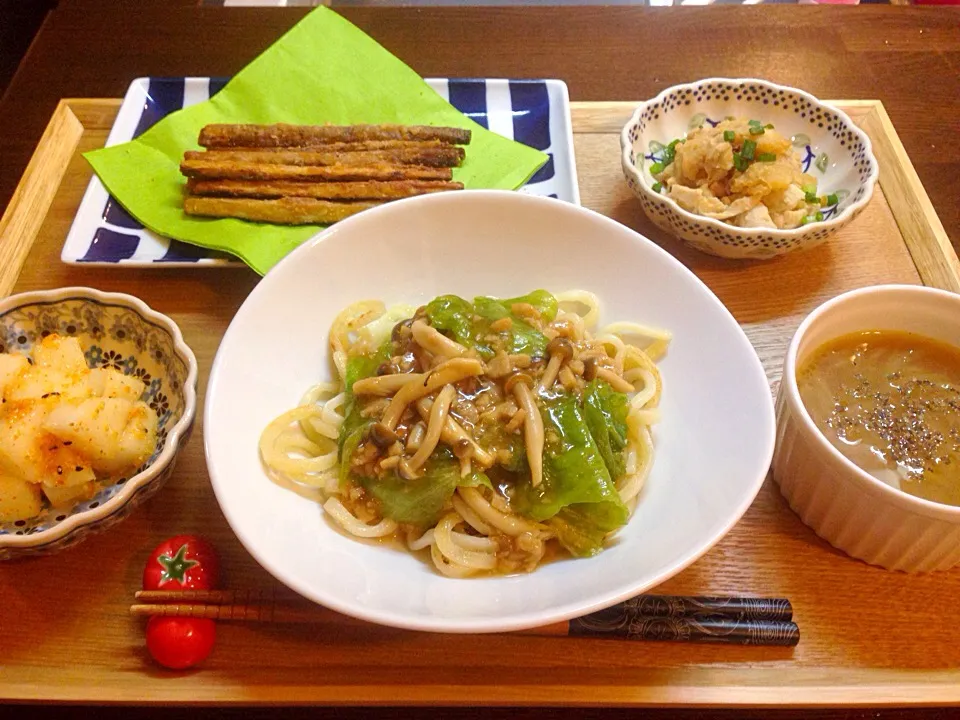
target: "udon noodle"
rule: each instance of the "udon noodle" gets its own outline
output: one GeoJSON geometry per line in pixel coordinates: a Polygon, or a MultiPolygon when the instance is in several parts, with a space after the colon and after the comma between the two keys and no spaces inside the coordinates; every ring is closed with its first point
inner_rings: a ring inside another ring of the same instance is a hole
{"type": "Polygon", "coordinates": [[[661,381],[656,362],[667,349],[671,333],[632,322],[617,322],[596,331],[600,304],[592,292],[576,291],[556,295],[538,291],[513,299],[440,297],[417,309],[364,300],[348,307],[335,318],[329,337],[337,379],[310,387],[296,407],[276,418],[262,433],[259,453],[273,478],[315,489],[326,513],[345,533],[362,538],[398,538],[412,551],[428,552],[437,570],[450,577],[530,571],[558,548],[580,557],[600,552],[607,537],[628,522],[652,466],[654,453],[651,426],[658,421],[661,381]]]}

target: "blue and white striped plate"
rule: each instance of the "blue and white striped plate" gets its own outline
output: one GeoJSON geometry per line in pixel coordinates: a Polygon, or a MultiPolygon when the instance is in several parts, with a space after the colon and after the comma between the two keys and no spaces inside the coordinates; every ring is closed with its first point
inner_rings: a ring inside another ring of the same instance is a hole
{"type": "MultiPolygon", "coordinates": [[[[456,79],[428,79],[427,83],[459,110],[490,130],[546,152],[550,159],[520,191],[530,194],[557,198],[576,204],[580,202],[575,164],[568,92],[565,83],[559,80],[456,79]]],[[[110,196],[95,174],[90,182],[61,253],[62,262],[136,267],[227,266],[241,264],[235,258],[160,236],[144,228],[110,196]]],[[[107,146],[126,142],[140,135],[169,113],[208,99],[226,84],[227,78],[138,78],[131,83],[107,141],[107,146]]]]}

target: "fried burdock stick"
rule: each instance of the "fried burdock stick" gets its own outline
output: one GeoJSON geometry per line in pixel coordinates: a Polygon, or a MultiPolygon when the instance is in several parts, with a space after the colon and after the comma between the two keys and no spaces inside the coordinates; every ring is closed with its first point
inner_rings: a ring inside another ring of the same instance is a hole
{"type": "MultiPolygon", "coordinates": [[[[449,147],[453,147],[449,144],[438,140],[420,141],[396,140],[368,140],[370,141],[316,143],[296,147],[295,150],[312,150],[326,152],[357,152],[400,149],[415,150],[426,150],[449,147]]],[[[207,152],[223,152],[240,151],[255,152],[274,148],[235,146],[225,148],[211,148],[207,152]]]]}
{"type": "Polygon", "coordinates": [[[380,150],[327,152],[322,149],[262,149],[226,150],[216,149],[205,152],[187,151],[183,159],[190,161],[261,163],[310,166],[400,164],[436,167],[455,167],[461,164],[465,154],[463,147],[448,145],[439,145],[435,147],[419,148],[397,148],[380,150]]]}
{"type": "Polygon", "coordinates": [[[363,166],[342,165],[322,166],[306,166],[242,162],[222,162],[206,160],[184,160],[179,168],[185,176],[209,179],[259,180],[340,181],[379,180],[384,181],[409,180],[431,180],[452,181],[452,170],[448,167],[436,168],[410,165],[400,166],[383,164],[363,166]]]}
{"type": "Polygon", "coordinates": [[[332,202],[308,198],[254,199],[199,197],[185,197],[184,208],[186,214],[219,218],[230,217],[253,221],[289,225],[314,224],[331,224],[363,210],[377,206],[382,203],[373,201],[351,202],[332,202]]]}
{"type": "Polygon", "coordinates": [[[357,142],[387,140],[439,141],[451,144],[470,144],[471,131],[458,128],[446,127],[391,125],[360,125],[342,126],[326,125],[314,126],[282,124],[271,125],[233,124],[211,124],[202,129],[199,138],[199,144],[206,148],[225,147],[299,147],[332,142],[357,142]]]}
{"type": "Polygon", "coordinates": [[[456,182],[407,180],[396,181],[322,182],[258,181],[230,180],[202,180],[190,177],[187,184],[187,191],[194,195],[256,198],[305,197],[320,199],[355,200],[371,199],[382,200],[396,199],[429,193],[463,189],[462,183],[456,182]]]}

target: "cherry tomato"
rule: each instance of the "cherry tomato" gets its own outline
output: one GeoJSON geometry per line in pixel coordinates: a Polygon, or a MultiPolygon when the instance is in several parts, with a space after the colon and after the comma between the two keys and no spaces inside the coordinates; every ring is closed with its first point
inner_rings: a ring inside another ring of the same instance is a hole
{"type": "Polygon", "coordinates": [[[146,642],[149,652],[158,663],[168,668],[180,670],[196,665],[208,657],[213,647],[216,633],[214,620],[190,617],[160,616],[152,616],[148,622],[146,628],[146,642]]]}
{"type": "Polygon", "coordinates": [[[143,589],[148,590],[185,590],[189,589],[202,590],[215,588],[219,580],[219,560],[212,545],[200,537],[191,535],[179,535],[166,540],[155,549],[148,560],[143,575],[143,589]]]}

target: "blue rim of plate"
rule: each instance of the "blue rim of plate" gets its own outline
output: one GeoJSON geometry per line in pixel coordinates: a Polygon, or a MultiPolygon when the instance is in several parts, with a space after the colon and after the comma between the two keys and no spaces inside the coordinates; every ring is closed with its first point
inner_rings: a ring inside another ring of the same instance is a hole
{"type": "MultiPolygon", "coordinates": [[[[459,110],[485,128],[545,152],[549,159],[520,191],[579,204],[567,89],[561,80],[456,79],[427,79],[429,85],[459,110]]],[[[60,255],[64,263],[164,267],[241,265],[240,261],[228,255],[159,236],[146,229],[106,192],[94,174],[60,255]]],[[[170,113],[210,98],[225,86],[229,78],[180,78],[141,78],[132,82],[118,116],[118,123],[132,101],[139,105],[139,115],[131,130],[118,135],[112,132],[108,144],[122,143],[139,136],[170,113]]]]}

